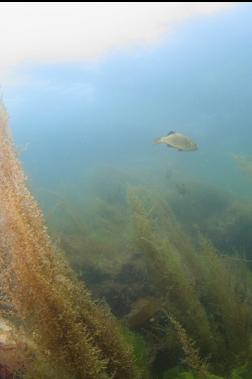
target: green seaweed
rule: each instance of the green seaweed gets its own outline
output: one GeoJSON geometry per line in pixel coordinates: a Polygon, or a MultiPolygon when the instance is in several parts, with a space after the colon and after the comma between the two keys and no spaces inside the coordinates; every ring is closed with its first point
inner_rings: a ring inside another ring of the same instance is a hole
{"type": "Polygon", "coordinates": [[[150,347],[147,346],[146,341],[142,336],[129,330],[124,328],[123,333],[123,335],[125,339],[133,348],[135,359],[136,364],[139,369],[141,373],[141,379],[151,379],[151,375],[149,369],[148,370],[149,365],[150,353],[150,347]]]}
{"type": "MultiPolygon", "coordinates": [[[[162,376],[162,377],[158,379],[198,379],[197,375],[193,374],[193,373],[188,371],[184,371],[184,369],[180,366],[178,366],[174,368],[166,371],[162,376]]],[[[206,379],[223,379],[222,377],[211,374],[206,375],[206,379]]]]}
{"type": "MultiPolygon", "coordinates": [[[[154,199],[151,206],[151,201],[145,193],[138,189],[132,189],[129,193],[129,198],[132,206],[137,250],[144,252],[150,277],[164,300],[164,307],[182,326],[199,347],[201,354],[208,359],[210,370],[217,374],[228,374],[235,367],[250,360],[251,354],[250,338],[251,334],[251,290],[247,286],[247,282],[241,285],[242,278],[238,276],[232,265],[227,263],[204,237],[198,238],[197,244],[193,244],[190,238],[178,224],[168,205],[161,199],[154,199]]],[[[169,338],[168,350],[173,350],[174,339],[169,338]]]]}
{"type": "Polygon", "coordinates": [[[231,379],[251,379],[252,375],[252,368],[251,363],[250,363],[234,369],[231,374],[231,379]]]}

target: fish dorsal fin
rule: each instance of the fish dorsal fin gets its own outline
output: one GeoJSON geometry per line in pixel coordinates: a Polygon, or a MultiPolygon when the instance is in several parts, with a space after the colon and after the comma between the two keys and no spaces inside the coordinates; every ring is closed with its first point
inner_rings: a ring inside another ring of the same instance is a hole
{"type": "Polygon", "coordinates": [[[176,133],[174,131],[170,131],[167,135],[168,136],[176,133]]]}

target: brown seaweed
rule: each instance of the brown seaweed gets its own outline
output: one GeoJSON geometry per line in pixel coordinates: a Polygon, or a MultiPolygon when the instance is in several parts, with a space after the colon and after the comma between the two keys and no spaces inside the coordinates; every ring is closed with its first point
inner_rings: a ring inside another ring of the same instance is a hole
{"type": "Polygon", "coordinates": [[[27,378],[71,378],[86,379],[109,378],[131,379],[137,376],[134,366],[132,353],[130,348],[121,337],[119,325],[107,311],[93,302],[84,284],[78,282],[62,255],[57,250],[50,238],[40,209],[27,187],[26,179],[20,163],[17,158],[8,127],[8,115],[1,104],[0,117],[0,263],[2,308],[11,310],[9,314],[19,327],[33,342],[34,349],[27,355],[23,375],[27,378]]]}

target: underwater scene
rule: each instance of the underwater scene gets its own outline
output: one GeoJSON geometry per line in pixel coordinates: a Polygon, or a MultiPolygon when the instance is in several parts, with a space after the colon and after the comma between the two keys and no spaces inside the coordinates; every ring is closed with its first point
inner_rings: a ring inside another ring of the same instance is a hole
{"type": "Polygon", "coordinates": [[[252,3],[219,2],[135,3],[41,3],[0,4],[0,93],[0,379],[252,379],[252,42],[252,3]]]}

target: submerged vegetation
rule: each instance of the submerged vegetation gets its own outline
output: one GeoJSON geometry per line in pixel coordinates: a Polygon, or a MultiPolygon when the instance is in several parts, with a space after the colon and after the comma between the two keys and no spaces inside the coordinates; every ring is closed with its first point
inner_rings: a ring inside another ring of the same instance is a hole
{"type": "MultiPolygon", "coordinates": [[[[92,293],[98,298],[104,298],[111,308],[113,313],[123,320],[126,325],[144,339],[147,350],[143,349],[141,355],[145,357],[144,361],[149,371],[142,372],[143,378],[235,378],[236,372],[245,372],[241,367],[248,367],[251,360],[252,310],[252,278],[250,269],[247,263],[251,245],[249,235],[245,230],[250,230],[252,223],[250,207],[217,190],[198,183],[188,182],[186,196],[176,192],[177,188],[176,184],[171,185],[174,191],[166,191],[161,182],[159,191],[155,183],[149,182],[149,190],[145,178],[142,184],[138,175],[137,180],[128,173],[126,181],[121,172],[113,171],[110,187],[106,177],[105,193],[102,192],[102,177],[96,193],[93,187],[93,201],[90,197],[78,208],[70,201],[57,208],[54,214],[50,213],[50,225],[56,236],[64,230],[60,244],[65,247],[69,259],[81,278],[87,281],[92,293]],[[77,225],[82,225],[82,232],[77,232],[77,225]],[[180,367],[177,374],[172,371],[174,367],[180,367]],[[66,218],[67,213],[72,215],[66,218]],[[74,252],[71,246],[75,246],[74,252]]],[[[130,341],[134,344],[134,338],[130,341]]]]}
{"type": "MultiPolygon", "coordinates": [[[[108,168],[92,173],[84,190],[79,186],[79,195],[73,199],[48,189],[40,192],[40,200],[44,207],[51,238],[38,205],[27,188],[27,183],[10,137],[6,112],[1,108],[0,140],[0,231],[1,317],[11,328],[16,344],[17,360],[5,359],[10,369],[22,378],[103,379],[216,379],[221,378],[246,379],[251,377],[252,298],[251,247],[252,206],[248,201],[244,203],[212,187],[180,177],[178,173],[155,170],[154,177],[142,169],[140,176],[136,168],[131,170],[108,168]]],[[[0,365],[4,361],[0,351],[0,365]]]]}
{"type": "MultiPolygon", "coordinates": [[[[199,235],[198,239],[193,242],[177,223],[168,205],[158,199],[152,206],[151,215],[146,209],[151,201],[145,193],[136,194],[136,191],[131,191],[129,195],[133,210],[137,246],[145,255],[150,277],[163,299],[164,309],[171,315],[177,330],[185,330],[189,337],[193,339],[199,348],[200,354],[207,359],[210,371],[219,374],[228,375],[234,367],[247,363],[251,358],[251,323],[252,319],[251,306],[251,283],[248,279],[250,275],[246,268],[221,257],[213,246],[203,237],[199,235]]],[[[165,334],[167,341],[167,353],[172,351],[177,342],[169,329],[165,334]]],[[[168,324],[165,328],[169,328],[168,324]]]]}
{"type": "Polygon", "coordinates": [[[46,378],[86,379],[111,378],[135,378],[137,374],[133,361],[133,355],[131,349],[122,337],[120,327],[109,311],[93,302],[84,284],[78,281],[65,260],[49,238],[42,214],[36,202],[27,188],[26,180],[20,164],[17,159],[8,128],[8,116],[1,105],[0,134],[0,246],[1,294],[1,305],[2,317],[10,319],[17,327],[16,338],[22,335],[26,340],[22,364],[17,370],[22,377],[31,379],[46,378]]]}
{"type": "MultiPolygon", "coordinates": [[[[248,207],[239,203],[217,191],[198,186],[195,192],[189,182],[190,190],[185,199],[181,199],[181,204],[176,196],[154,188],[147,190],[145,185],[132,188],[132,180],[128,186],[128,202],[123,199],[122,203],[115,203],[113,195],[113,184],[110,189],[110,198],[106,200],[106,209],[113,209],[113,213],[102,214],[95,205],[101,202],[97,198],[93,204],[93,211],[87,216],[77,211],[76,218],[82,219],[86,226],[85,244],[78,243],[81,260],[69,251],[69,258],[75,267],[81,271],[84,279],[88,277],[91,290],[98,297],[104,297],[111,307],[113,312],[125,320],[126,324],[145,338],[149,356],[147,360],[151,372],[150,377],[160,377],[184,360],[184,369],[178,374],[185,378],[185,368],[191,369],[190,377],[198,377],[206,370],[205,377],[229,377],[239,367],[243,367],[251,360],[251,302],[252,290],[251,274],[244,258],[244,245],[248,253],[251,245],[247,238],[246,247],[239,230],[249,229],[252,224],[248,207]],[[93,263],[89,253],[99,240],[100,246],[106,246],[106,231],[110,228],[117,232],[110,234],[110,249],[106,250],[100,248],[101,260],[98,255],[93,255],[93,263]],[[91,215],[92,224],[97,234],[90,240],[92,227],[88,233],[91,215]],[[204,201],[206,195],[211,205],[209,212],[211,216],[207,219],[208,204],[204,201]],[[114,256],[115,267],[108,267],[107,259],[109,263],[114,256]],[[85,260],[93,270],[85,271],[85,260]],[[184,223],[180,211],[184,204],[184,223]],[[187,349],[181,342],[188,341],[187,349]],[[119,217],[123,223],[115,222],[119,217]],[[192,363],[190,356],[197,361],[192,363]],[[230,242],[227,238],[231,231],[230,242]],[[205,196],[201,196],[200,187],[205,196]],[[188,346],[191,350],[188,357],[188,346]],[[226,239],[222,238],[225,232],[226,239]],[[179,337],[178,330],[182,332],[179,337]]],[[[62,213],[58,210],[53,225],[57,225],[57,219],[62,219],[62,213]]],[[[74,235],[80,242],[80,236],[74,235]]]]}

